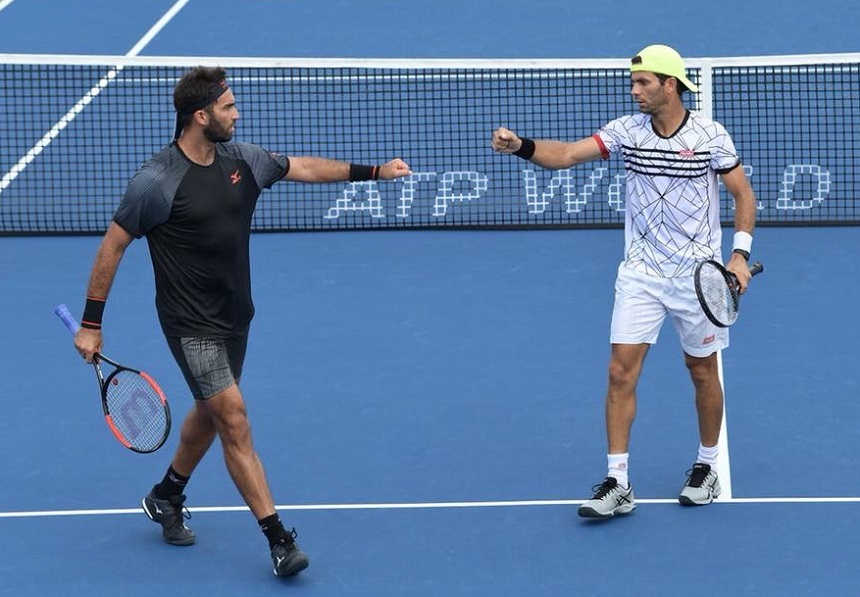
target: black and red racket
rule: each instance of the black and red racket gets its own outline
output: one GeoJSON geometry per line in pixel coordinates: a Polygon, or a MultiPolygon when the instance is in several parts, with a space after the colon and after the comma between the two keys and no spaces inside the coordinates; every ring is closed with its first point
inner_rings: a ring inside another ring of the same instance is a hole
{"type": "MultiPolygon", "coordinates": [[[[153,378],[144,372],[122,365],[102,355],[97,353],[92,361],[98,381],[104,415],[109,428],[122,445],[137,453],[150,453],[159,449],[168,438],[171,427],[170,409],[164,393],[153,378]],[[114,368],[106,376],[102,368],[103,363],[114,368]]],[[[53,311],[63,322],[72,334],[76,334],[80,326],[65,305],[60,305],[53,311]]]]}

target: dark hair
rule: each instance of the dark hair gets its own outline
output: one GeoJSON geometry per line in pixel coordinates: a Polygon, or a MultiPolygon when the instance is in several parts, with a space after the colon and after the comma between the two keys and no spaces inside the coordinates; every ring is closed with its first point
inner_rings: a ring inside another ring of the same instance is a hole
{"type": "Polygon", "coordinates": [[[183,128],[188,124],[195,111],[207,107],[217,99],[226,87],[226,70],[221,67],[208,67],[198,66],[185,73],[178,82],[173,93],[173,102],[177,115],[178,124],[183,128]]]}
{"type": "Polygon", "coordinates": [[[682,97],[684,92],[688,90],[687,86],[676,77],[672,77],[669,75],[654,73],[662,84],[670,77],[676,79],[678,95],[682,97]]]}

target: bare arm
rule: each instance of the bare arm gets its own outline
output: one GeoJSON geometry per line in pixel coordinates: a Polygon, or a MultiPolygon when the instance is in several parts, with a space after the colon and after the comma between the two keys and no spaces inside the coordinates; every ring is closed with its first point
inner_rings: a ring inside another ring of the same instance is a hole
{"type": "MultiPolygon", "coordinates": [[[[312,183],[325,182],[336,182],[349,180],[350,163],[318,157],[290,157],[290,167],[284,179],[292,181],[312,183]]],[[[390,179],[397,178],[411,174],[410,168],[403,160],[396,158],[379,167],[379,179],[390,179]]]]}
{"type": "MultiPolygon", "coordinates": [[[[87,296],[106,298],[108,294],[116,274],[117,269],[126,249],[133,239],[125,230],[114,222],[111,223],[98,250],[91,273],[87,291],[87,296]]],[[[94,353],[101,351],[103,340],[101,330],[82,328],[77,333],[74,340],[76,349],[88,362],[92,361],[94,353]]]]}
{"type": "MultiPolygon", "coordinates": [[[[596,160],[602,157],[601,149],[594,137],[588,137],[574,142],[566,142],[551,140],[535,140],[535,152],[529,161],[547,169],[564,169],[579,164],[596,160]]],[[[506,128],[501,127],[492,134],[491,146],[496,152],[509,154],[518,151],[522,146],[523,142],[521,138],[506,128]]]]}
{"type": "MultiPolygon", "coordinates": [[[[745,232],[752,235],[754,230],[756,214],[756,199],[752,188],[742,167],[738,166],[721,177],[726,188],[733,197],[735,202],[735,232],[745,232]]],[[[741,293],[745,291],[751,277],[747,262],[740,254],[732,253],[726,268],[737,276],[741,286],[741,293]]]]}

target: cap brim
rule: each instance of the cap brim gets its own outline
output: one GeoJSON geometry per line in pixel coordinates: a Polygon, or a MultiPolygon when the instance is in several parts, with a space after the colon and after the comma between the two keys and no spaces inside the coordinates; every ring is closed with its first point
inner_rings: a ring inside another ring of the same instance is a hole
{"type": "Polygon", "coordinates": [[[698,92],[698,86],[694,84],[688,79],[685,77],[675,77],[682,83],[686,86],[689,91],[694,92],[698,92]]]}

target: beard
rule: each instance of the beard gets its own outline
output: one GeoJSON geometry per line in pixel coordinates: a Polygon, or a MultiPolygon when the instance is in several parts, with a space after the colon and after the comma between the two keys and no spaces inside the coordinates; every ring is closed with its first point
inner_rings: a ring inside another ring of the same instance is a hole
{"type": "Polygon", "coordinates": [[[213,143],[231,141],[233,134],[231,130],[223,125],[213,118],[203,131],[204,137],[209,141],[213,143]]]}

